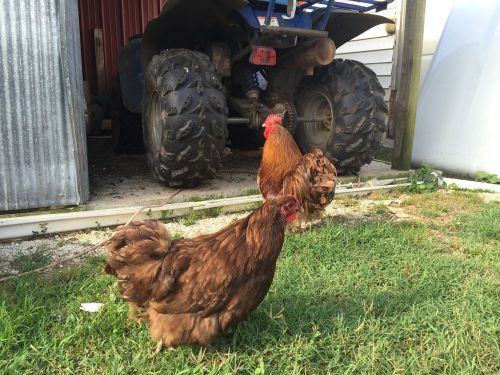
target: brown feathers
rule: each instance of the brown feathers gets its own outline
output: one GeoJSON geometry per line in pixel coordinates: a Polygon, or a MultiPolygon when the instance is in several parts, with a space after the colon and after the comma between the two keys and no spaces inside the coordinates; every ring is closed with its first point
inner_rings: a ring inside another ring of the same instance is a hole
{"type": "Polygon", "coordinates": [[[146,320],[152,338],[167,346],[195,343],[208,344],[216,335],[243,320],[264,298],[272,282],[277,259],[283,243],[286,218],[295,213],[298,207],[297,200],[291,197],[280,196],[267,200],[264,205],[245,218],[238,221],[215,233],[188,239],[172,240],[162,223],[153,221],[138,221],[117,229],[108,246],[111,252],[105,270],[118,278],[122,296],[133,306],[140,308],[140,316],[146,320]]]}
{"type": "Polygon", "coordinates": [[[290,133],[281,126],[276,125],[276,129],[270,133],[264,145],[263,154],[258,174],[258,185],[262,195],[266,198],[279,194],[285,194],[295,196],[303,207],[307,216],[322,211],[332,201],[335,190],[337,173],[335,167],[319,149],[314,149],[303,156],[290,133]]]}
{"type": "Polygon", "coordinates": [[[123,297],[128,301],[132,301],[140,305],[156,294],[164,293],[163,287],[155,284],[161,270],[161,264],[157,261],[169,250],[171,243],[171,238],[165,227],[161,222],[149,221],[135,221],[128,225],[118,227],[115,232],[107,247],[111,252],[104,271],[115,276],[119,279],[119,286],[123,297]]]}

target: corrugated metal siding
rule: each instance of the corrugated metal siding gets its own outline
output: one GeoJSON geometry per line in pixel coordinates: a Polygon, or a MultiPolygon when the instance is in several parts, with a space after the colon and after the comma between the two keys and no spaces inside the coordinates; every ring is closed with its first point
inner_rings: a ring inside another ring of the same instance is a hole
{"type": "Polygon", "coordinates": [[[110,92],[112,78],[118,71],[118,49],[125,45],[131,36],[142,33],[148,22],[158,16],[163,2],[162,0],[108,0],[104,1],[94,0],[79,0],[81,36],[83,60],[84,79],[89,82],[90,89],[93,94],[97,94],[97,80],[94,43],[94,28],[103,28],[104,62],[105,70],[106,92],[110,92]]]}
{"type": "Polygon", "coordinates": [[[103,29],[104,64],[106,80],[106,93],[110,92],[112,78],[118,71],[118,49],[123,46],[122,31],[122,25],[120,5],[120,0],[109,0],[101,2],[101,10],[103,29]]]}
{"type": "Polygon", "coordinates": [[[95,60],[94,37],[94,28],[102,28],[101,10],[100,5],[100,0],[79,0],[79,12],[80,30],[82,53],[83,74],[84,80],[88,81],[92,93],[97,93],[97,77],[95,60]]]}
{"type": "MultiPolygon", "coordinates": [[[[371,29],[343,45],[337,51],[337,58],[353,59],[361,62],[365,64],[376,73],[381,84],[385,90],[385,100],[389,101],[392,83],[392,79],[391,75],[393,63],[394,55],[395,35],[389,35],[385,30],[385,25],[380,25],[371,29]]],[[[377,13],[378,14],[388,17],[396,16],[400,6],[400,0],[396,0],[388,6],[387,10],[377,13]]]]}
{"type": "Polygon", "coordinates": [[[88,199],[88,177],[84,128],[83,91],[82,83],[77,0],[2,0],[0,8],[0,200],[0,211],[78,204],[88,199]]]}

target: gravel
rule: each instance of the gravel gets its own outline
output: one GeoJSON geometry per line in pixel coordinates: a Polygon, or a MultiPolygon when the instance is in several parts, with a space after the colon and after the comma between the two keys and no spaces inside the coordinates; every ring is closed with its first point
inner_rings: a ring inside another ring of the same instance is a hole
{"type": "MultiPolygon", "coordinates": [[[[96,245],[104,241],[112,235],[114,230],[107,228],[96,230],[90,230],[53,235],[49,235],[32,239],[17,240],[0,242],[0,275],[16,274],[20,272],[18,258],[27,257],[37,254],[42,254],[53,262],[70,256],[91,246],[96,245]]],[[[200,219],[192,225],[183,225],[183,219],[166,223],[169,232],[175,237],[192,237],[208,233],[212,233],[249,214],[249,212],[239,212],[241,213],[222,214],[214,218],[208,218],[200,219]]],[[[324,216],[338,216],[345,217],[352,221],[369,215],[370,208],[378,202],[366,199],[359,199],[356,205],[345,205],[342,200],[337,200],[328,207],[324,216]]],[[[94,251],[91,255],[106,255],[106,250],[101,248],[94,251]]],[[[78,258],[71,261],[77,262],[78,258]]]]}

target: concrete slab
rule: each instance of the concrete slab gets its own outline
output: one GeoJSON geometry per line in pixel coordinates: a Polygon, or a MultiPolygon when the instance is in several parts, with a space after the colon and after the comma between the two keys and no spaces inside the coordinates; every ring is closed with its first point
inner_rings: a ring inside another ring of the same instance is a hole
{"type": "MultiPolygon", "coordinates": [[[[144,155],[117,155],[112,152],[111,138],[93,138],[88,141],[91,198],[85,208],[92,209],[97,209],[155,205],[163,203],[177,189],[167,188],[156,182],[150,174],[144,155]]],[[[170,203],[192,200],[253,194],[257,193],[256,176],[261,154],[260,150],[251,151],[233,150],[232,154],[223,160],[223,167],[215,179],[206,181],[196,188],[183,190],[170,203]]],[[[363,167],[360,174],[362,178],[377,177],[400,177],[403,172],[392,170],[388,164],[373,161],[371,164],[363,167]]],[[[351,180],[353,176],[341,178],[341,182],[351,180]]]]}

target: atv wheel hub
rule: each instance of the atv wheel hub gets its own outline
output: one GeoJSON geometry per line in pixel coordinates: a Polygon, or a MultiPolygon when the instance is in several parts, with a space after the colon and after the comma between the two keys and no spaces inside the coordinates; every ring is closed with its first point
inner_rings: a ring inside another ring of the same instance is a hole
{"type": "Polygon", "coordinates": [[[335,128],[333,108],[333,105],[325,94],[321,93],[315,93],[310,98],[305,108],[306,108],[304,116],[308,118],[322,118],[322,121],[307,122],[303,125],[306,135],[315,145],[319,146],[323,144],[328,137],[332,128],[335,128]]]}

